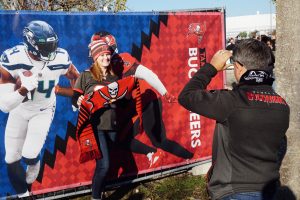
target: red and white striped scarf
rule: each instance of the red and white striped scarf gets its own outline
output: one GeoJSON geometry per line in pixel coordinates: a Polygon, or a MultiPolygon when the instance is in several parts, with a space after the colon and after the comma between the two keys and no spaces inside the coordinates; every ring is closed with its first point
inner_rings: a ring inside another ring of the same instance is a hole
{"type": "Polygon", "coordinates": [[[91,160],[96,159],[100,159],[102,156],[97,143],[91,122],[90,121],[91,115],[106,105],[125,97],[125,95],[132,92],[135,88],[137,102],[136,103],[136,108],[138,115],[140,118],[140,127],[142,127],[142,114],[141,97],[138,85],[137,86],[137,81],[134,76],[129,76],[124,78],[110,84],[100,89],[86,95],[85,96],[81,104],[80,109],[78,116],[76,131],[76,136],[80,146],[80,155],[79,162],[82,163],[91,160]],[[111,90],[112,85],[117,86],[118,89],[116,94],[113,94],[111,90]]]}

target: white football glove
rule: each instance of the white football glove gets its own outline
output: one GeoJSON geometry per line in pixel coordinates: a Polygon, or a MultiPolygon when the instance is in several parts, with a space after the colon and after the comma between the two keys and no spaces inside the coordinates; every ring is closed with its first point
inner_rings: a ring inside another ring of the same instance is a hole
{"type": "Polygon", "coordinates": [[[21,72],[20,71],[19,75],[21,82],[21,87],[25,87],[28,91],[31,91],[35,89],[36,87],[37,89],[38,83],[38,79],[37,74],[33,74],[30,76],[26,76],[21,72]]]}

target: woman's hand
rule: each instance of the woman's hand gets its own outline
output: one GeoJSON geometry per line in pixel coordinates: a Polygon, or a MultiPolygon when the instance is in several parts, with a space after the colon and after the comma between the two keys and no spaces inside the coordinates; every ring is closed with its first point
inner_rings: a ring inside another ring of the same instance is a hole
{"type": "Polygon", "coordinates": [[[82,102],[84,98],[84,96],[83,95],[79,96],[79,97],[77,101],[78,109],[80,107],[82,102]]]}

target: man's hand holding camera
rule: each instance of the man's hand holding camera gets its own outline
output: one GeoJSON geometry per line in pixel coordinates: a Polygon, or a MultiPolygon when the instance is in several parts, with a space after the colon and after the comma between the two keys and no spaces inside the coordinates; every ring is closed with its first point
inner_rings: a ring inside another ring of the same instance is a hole
{"type": "Polygon", "coordinates": [[[212,58],[210,64],[214,66],[217,71],[221,71],[226,69],[228,66],[226,64],[227,60],[230,59],[230,58],[232,55],[231,51],[225,50],[220,50],[216,52],[212,58]]]}

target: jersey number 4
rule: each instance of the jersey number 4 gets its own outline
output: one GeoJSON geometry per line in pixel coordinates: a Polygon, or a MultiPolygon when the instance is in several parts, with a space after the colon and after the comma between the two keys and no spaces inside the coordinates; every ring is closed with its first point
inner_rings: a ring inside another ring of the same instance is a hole
{"type": "Polygon", "coordinates": [[[54,80],[50,80],[48,86],[48,88],[44,88],[45,84],[44,85],[44,81],[39,81],[38,84],[37,91],[40,93],[45,93],[45,97],[48,98],[51,96],[52,89],[53,89],[55,85],[55,81],[54,80]]]}

